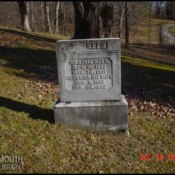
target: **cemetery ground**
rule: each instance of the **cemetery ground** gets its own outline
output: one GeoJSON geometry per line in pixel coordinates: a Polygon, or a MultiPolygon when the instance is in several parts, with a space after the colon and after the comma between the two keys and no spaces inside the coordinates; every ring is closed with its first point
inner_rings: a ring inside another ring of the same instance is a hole
{"type": "MultiPolygon", "coordinates": [[[[128,122],[130,135],[129,137],[124,136],[115,132],[76,130],[69,129],[61,125],[55,125],[53,119],[53,107],[59,95],[59,88],[57,76],[55,45],[55,41],[64,36],[58,36],[52,37],[41,34],[31,34],[17,30],[0,28],[0,33],[0,156],[5,155],[18,155],[22,156],[22,164],[20,168],[16,170],[10,169],[6,170],[0,169],[0,172],[47,173],[73,172],[74,173],[82,172],[89,173],[175,173],[175,109],[175,51],[164,48],[160,48],[153,45],[150,48],[147,44],[137,45],[132,45],[130,50],[122,47],[122,94],[126,95],[129,106],[128,122]]],[[[1,160],[0,165],[3,165],[1,160]]]]}

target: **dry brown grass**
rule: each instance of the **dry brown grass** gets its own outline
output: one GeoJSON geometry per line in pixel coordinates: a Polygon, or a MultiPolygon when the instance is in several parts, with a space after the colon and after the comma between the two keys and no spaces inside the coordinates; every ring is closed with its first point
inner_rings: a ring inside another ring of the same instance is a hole
{"type": "MultiPolygon", "coordinates": [[[[141,44],[145,43],[149,43],[149,34],[148,19],[146,19],[144,20],[139,22],[139,24],[135,26],[133,30],[130,35],[130,42],[133,43],[141,43],[141,44]]],[[[160,25],[167,24],[175,24],[175,22],[174,20],[170,20],[160,19],[151,18],[150,26],[150,42],[153,44],[159,43],[159,29],[160,25]]],[[[122,42],[124,42],[124,38],[122,38],[122,42]]]]}

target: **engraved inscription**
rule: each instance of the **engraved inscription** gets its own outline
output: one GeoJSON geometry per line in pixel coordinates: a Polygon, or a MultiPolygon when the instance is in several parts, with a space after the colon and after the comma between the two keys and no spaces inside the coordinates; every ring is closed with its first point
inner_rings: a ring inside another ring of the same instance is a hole
{"type": "Polygon", "coordinates": [[[97,49],[107,49],[108,47],[108,43],[106,41],[98,42],[92,41],[90,41],[86,43],[86,47],[88,50],[97,49]]]}
{"type": "Polygon", "coordinates": [[[66,78],[66,88],[71,91],[84,90],[101,90],[110,89],[112,86],[112,64],[110,59],[108,58],[88,58],[84,59],[81,59],[67,60],[66,65],[66,72],[65,70],[66,78]]]}

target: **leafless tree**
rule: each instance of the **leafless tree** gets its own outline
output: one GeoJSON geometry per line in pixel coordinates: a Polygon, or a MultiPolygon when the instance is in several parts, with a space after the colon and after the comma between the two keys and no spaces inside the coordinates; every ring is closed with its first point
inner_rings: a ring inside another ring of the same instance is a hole
{"type": "Polygon", "coordinates": [[[148,31],[149,37],[149,47],[151,43],[151,4],[149,1],[148,6],[148,18],[149,22],[148,20],[148,25],[149,33],[148,31]]]}
{"type": "Polygon", "coordinates": [[[129,42],[129,30],[128,17],[128,3],[129,2],[125,1],[125,47],[127,47],[128,48],[130,43],[129,42]]]}
{"type": "MultiPolygon", "coordinates": [[[[75,2],[69,1],[50,1],[46,2],[42,1],[30,1],[28,8],[28,22],[29,26],[32,31],[41,32],[50,32],[48,31],[65,35],[70,35],[84,38],[83,35],[86,35],[86,38],[90,36],[95,38],[98,37],[104,37],[106,32],[106,36],[114,37],[118,36],[122,39],[125,35],[125,1],[111,1],[91,2],[93,1],[85,2],[80,1],[75,2]],[[108,23],[107,28],[111,30],[104,29],[102,25],[103,21],[100,14],[103,3],[111,4],[114,8],[113,13],[113,19],[112,23],[108,23]],[[77,5],[72,5],[75,3],[77,5]]],[[[0,1],[0,25],[4,25],[10,27],[21,27],[21,17],[19,12],[19,8],[18,1],[0,1]]],[[[128,1],[128,17],[129,35],[132,36],[132,32],[135,31],[135,27],[142,19],[142,14],[146,8],[145,7],[144,2],[135,1],[131,2],[128,1]]]]}
{"type": "Polygon", "coordinates": [[[46,16],[45,21],[46,19],[46,31],[50,32],[52,35],[53,32],[51,24],[50,13],[49,2],[46,1],[44,2],[45,6],[45,12],[46,16]]]}
{"type": "Polygon", "coordinates": [[[58,33],[59,31],[59,13],[60,5],[60,1],[57,1],[56,6],[55,12],[56,10],[55,15],[55,32],[58,33]]]}
{"type": "Polygon", "coordinates": [[[75,14],[75,29],[74,38],[98,38],[99,36],[99,12],[98,10],[99,6],[99,2],[87,1],[73,1],[73,3],[75,14]]]}
{"type": "Polygon", "coordinates": [[[175,2],[173,1],[167,1],[166,4],[165,8],[166,6],[166,17],[169,19],[175,19],[175,2]]]}
{"type": "Polygon", "coordinates": [[[117,15],[116,20],[118,21],[117,25],[118,23],[117,27],[118,25],[118,37],[121,37],[122,33],[123,25],[124,18],[125,6],[125,2],[123,1],[118,1],[114,3],[116,4],[114,5],[117,5],[117,15]]]}
{"type": "Polygon", "coordinates": [[[31,30],[29,24],[29,2],[25,1],[18,1],[19,10],[21,19],[22,26],[23,30],[25,30],[31,32],[31,30]]]}
{"type": "Polygon", "coordinates": [[[158,18],[164,18],[166,13],[164,9],[165,4],[164,3],[166,2],[162,1],[155,1],[155,17],[158,18]]]}

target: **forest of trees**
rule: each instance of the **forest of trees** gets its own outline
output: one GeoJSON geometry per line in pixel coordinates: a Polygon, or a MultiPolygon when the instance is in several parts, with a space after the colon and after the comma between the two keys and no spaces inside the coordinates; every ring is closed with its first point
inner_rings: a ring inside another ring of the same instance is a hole
{"type": "Polygon", "coordinates": [[[0,4],[0,25],[6,26],[10,28],[20,28],[22,27],[22,23],[20,15],[20,11],[19,7],[22,3],[26,3],[28,12],[29,25],[32,32],[45,32],[65,34],[73,34],[74,32],[74,14],[72,2],[48,1],[18,1],[20,2],[14,1],[1,1],[0,4]],[[48,22],[50,22],[50,27],[49,29],[48,22]],[[49,17],[46,15],[49,14],[49,17]],[[51,29],[50,31],[48,30],[51,29]]]}
{"type": "Polygon", "coordinates": [[[136,24],[138,24],[142,19],[153,17],[160,18],[175,19],[175,2],[171,1],[141,1],[143,2],[135,1],[83,1],[66,1],[9,1],[0,1],[0,25],[16,28],[20,28],[27,31],[32,32],[48,32],[52,34],[58,34],[69,35],[73,38],[79,38],[102,37],[126,37],[126,45],[129,41],[129,35],[133,30],[136,24]]]}

